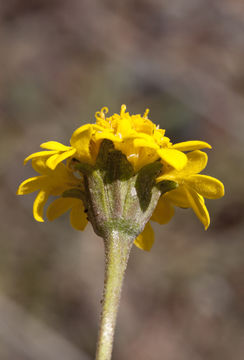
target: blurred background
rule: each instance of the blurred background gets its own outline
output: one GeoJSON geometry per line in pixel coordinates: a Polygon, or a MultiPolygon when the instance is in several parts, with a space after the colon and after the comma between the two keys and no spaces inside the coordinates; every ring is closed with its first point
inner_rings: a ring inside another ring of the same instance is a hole
{"type": "Polygon", "coordinates": [[[120,105],[124,103],[131,113],[142,113],[149,106],[151,120],[160,125],[174,142],[195,139],[208,141],[214,147],[209,153],[208,174],[221,179],[226,186],[226,197],[217,201],[207,201],[212,223],[207,233],[191,210],[178,210],[170,225],[154,226],[157,241],[149,254],[134,248],[130,257],[119,314],[113,355],[113,359],[168,360],[242,360],[244,351],[244,244],[243,240],[244,214],[243,161],[244,97],[244,3],[240,0],[126,0],[122,1],[56,0],[0,0],[0,167],[1,220],[0,261],[0,359],[5,360],[63,359],[76,360],[88,360],[94,357],[103,284],[103,244],[101,239],[95,236],[90,226],[82,233],[70,228],[67,214],[53,223],[36,223],[32,217],[32,204],[35,194],[17,198],[15,192],[20,182],[34,174],[29,165],[22,167],[23,158],[38,150],[40,142],[55,140],[68,144],[71,133],[85,122],[94,122],[94,112],[107,105],[111,113],[120,111],[120,105]]]}

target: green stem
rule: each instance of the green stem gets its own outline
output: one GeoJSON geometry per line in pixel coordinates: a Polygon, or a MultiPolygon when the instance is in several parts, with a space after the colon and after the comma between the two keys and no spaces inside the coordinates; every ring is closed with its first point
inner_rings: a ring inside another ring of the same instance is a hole
{"type": "Polygon", "coordinates": [[[134,240],[129,236],[116,230],[111,230],[109,235],[104,239],[105,247],[105,271],[104,288],[100,326],[98,337],[96,356],[96,360],[110,360],[111,358],[114,334],[115,327],[121,292],[125,272],[131,248],[134,240]]]}

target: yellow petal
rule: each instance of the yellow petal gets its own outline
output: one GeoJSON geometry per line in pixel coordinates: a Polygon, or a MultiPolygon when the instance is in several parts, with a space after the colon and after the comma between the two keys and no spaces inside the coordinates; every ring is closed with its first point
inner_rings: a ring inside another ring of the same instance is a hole
{"type": "Polygon", "coordinates": [[[211,149],[212,147],[208,143],[201,141],[187,141],[179,143],[173,145],[172,147],[175,149],[182,151],[187,151],[198,150],[203,148],[207,148],[211,149]]]}
{"type": "Polygon", "coordinates": [[[111,141],[116,143],[117,142],[122,142],[122,137],[119,136],[114,134],[109,131],[105,131],[101,132],[97,132],[95,135],[95,139],[96,141],[104,139],[112,140],[111,141]]]}
{"type": "Polygon", "coordinates": [[[148,222],[145,227],[141,234],[134,240],[134,244],[139,248],[146,251],[150,251],[151,248],[154,242],[154,232],[149,222],[148,222]]]}
{"type": "Polygon", "coordinates": [[[87,217],[87,216],[84,211],[84,206],[82,201],[78,199],[72,199],[73,201],[73,206],[70,213],[70,222],[73,227],[77,230],[84,230],[88,222],[87,217]]]}
{"type": "Polygon", "coordinates": [[[196,174],[200,172],[206,167],[208,159],[208,155],[206,153],[199,150],[195,150],[197,151],[193,151],[186,154],[188,160],[186,165],[183,170],[182,168],[181,174],[185,176],[185,175],[196,174]]]}
{"type": "Polygon", "coordinates": [[[71,149],[60,154],[57,154],[53,155],[47,159],[46,164],[50,169],[54,170],[58,164],[62,162],[64,160],[72,156],[76,153],[76,149],[72,148],[71,149]]]}
{"type": "Polygon", "coordinates": [[[186,195],[187,195],[189,202],[190,203],[192,208],[196,215],[202,223],[206,231],[209,226],[210,222],[210,219],[208,211],[205,205],[203,197],[199,195],[196,191],[185,186],[186,195]]]}
{"type": "Polygon", "coordinates": [[[50,169],[47,167],[46,162],[49,156],[47,155],[45,156],[40,157],[32,159],[32,166],[35,171],[41,174],[46,175],[50,173],[50,169]]]}
{"type": "Polygon", "coordinates": [[[44,206],[48,198],[49,194],[46,190],[41,190],[38,194],[34,202],[33,207],[33,215],[36,221],[43,222],[44,222],[43,216],[43,212],[44,206]]]}
{"type": "Polygon", "coordinates": [[[146,147],[154,149],[158,149],[159,148],[157,144],[153,141],[149,141],[145,139],[138,139],[138,138],[134,140],[133,143],[135,147],[146,147]]]}
{"type": "Polygon", "coordinates": [[[191,207],[191,205],[186,194],[183,186],[179,185],[180,186],[176,189],[170,191],[163,195],[163,197],[167,200],[171,201],[174,205],[183,208],[187,208],[191,207]]]}
{"type": "Polygon", "coordinates": [[[31,193],[38,190],[43,187],[45,176],[36,176],[38,177],[34,177],[27,179],[21,183],[17,191],[17,195],[22,195],[31,193]]]}
{"type": "Polygon", "coordinates": [[[65,198],[61,197],[53,201],[49,206],[47,210],[47,217],[49,221],[52,221],[59,217],[69,210],[73,205],[73,199],[69,198],[65,198]]]}
{"type": "Polygon", "coordinates": [[[174,169],[171,169],[165,170],[165,173],[157,178],[156,181],[157,183],[163,180],[174,180],[178,181],[182,179],[184,180],[185,178],[197,173],[201,172],[206,166],[207,164],[208,158],[207,154],[199,150],[195,150],[197,151],[193,151],[186,154],[187,158],[187,162],[185,166],[180,172],[174,169]]]}
{"type": "Polygon", "coordinates": [[[55,152],[57,151],[39,151],[41,152],[37,152],[30,155],[24,159],[24,164],[26,164],[29,160],[39,158],[39,157],[50,156],[57,153],[55,152]]]}
{"type": "Polygon", "coordinates": [[[50,150],[61,151],[66,151],[70,149],[70,146],[66,146],[61,143],[54,141],[50,141],[43,143],[39,146],[42,148],[50,150]]]}
{"type": "Polygon", "coordinates": [[[79,141],[80,135],[85,132],[89,130],[89,132],[92,128],[92,125],[90,124],[87,124],[83,125],[74,131],[71,138],[71,142],[74,142],[79,141]]]}
{"type": "MultiPolygon", "coordinates": [[[[137,131],[133,129],[123,137],[126,139],[141,139],[147,141],[149,143],[155,144],[155,140],[154,139],[151,135],[141,132],[137,132],[137,131]]],[[[157,148],[160,148],[158,147],[160,146],[156,145],[157,148]]]]}
{"type": "Polygon", "coordinates": [[[76,130],[73,134],[70,141],[72,147],[76,149],[76,155],[79,159],[80,160],[86,162],[92,162],[90,151],[90,143],[93,132],[93,128],[91,124],[87,124],[76,130]]]}
{"type": "Polygon", "coordinates": [[[117,132],[122,138],[131,132],[131,118],[124,117],[120,119],[117,124],[117,132]]]}
{"type": "Polygon", "coordinates": [[[185,180],[185,183],[192,188],[198,193],[204,197],[210,199],[215,199],[220,198],[225,195],[224,194],[224,185],[217,179],[216,178],[204,175],[193,175],[191,176],[185,180]]]}
{"type": "Polygon", "coordinates": [[[149,113],[149,109],[147,109],[142,117],[139,115],[132,115],[131,117],[134,127],[135,128],[137,132],[142,133],[140,132],[150,135],[152,135],[156,127],[150,120],[146,118],[148,113],[149,113]]]}
{"type": "Polygon", "coordinates": [[[163,197],[161,196],[154,211],[150,220],[154,221],[162,225],[167,223],[170,221],[174,214],[174,208],[169,201],[168,201],[163,197]]]}
{"type": "Polygon", "coordinates": [[[122,148],[120,150],[127,155],[127,157],[128,161],[132,164],[135,172],[139,171],[142,167],[155,161],[159,158],[157,154],[154,149],[145,148],[141,148],[133,149],[133,147],[130,148],[130,146],[128,143],[126,150],[122,148]]]}
{"type": "Polygon", "coordinates": [[[164,162],[171,166],[177,170],[180,170],[186,165],[187,161],[187,156],[182,152],[177,150],[171,149],[158,149],[157,152],[160,157],[162,160],[164,162]]]}

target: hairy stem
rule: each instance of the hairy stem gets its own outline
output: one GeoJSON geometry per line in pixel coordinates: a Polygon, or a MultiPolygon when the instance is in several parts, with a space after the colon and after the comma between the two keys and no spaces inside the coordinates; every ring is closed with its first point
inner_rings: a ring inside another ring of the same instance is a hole
{"type": "Polygon", "coordinates": [[[114,334],[118,309],[123,281],[131,248],[134,240],[129,236],[116,230],[111,230],[108,236],[104,239],[105,247],[105,271],[104,288],[101,317],[100,326],[98,337],[96,356],[96,360],[110,360],[111,358],[114,334]]]}

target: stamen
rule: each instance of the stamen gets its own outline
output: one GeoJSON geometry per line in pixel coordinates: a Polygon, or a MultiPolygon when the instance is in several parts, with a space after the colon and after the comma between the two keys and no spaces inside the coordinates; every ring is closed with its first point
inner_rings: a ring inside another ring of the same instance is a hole
{"type": "Polygon", "coordinates": [[[105,114],[107,114],[109,110],[108,107],[103,107],[100,112],[101,118],[105,119],[105,114]]]}
{"type": "Polygon", "coordinates": [[[106,116],[104,115],[109,112],[107,111],[109,111],[107,107],[103,107],[101,110],[96,112],[95,115],[96,120],[105,120],[106,116]]]}
{"type": "Polygon", "coordinates": [[[124,105],[121,105],[121,109],[120,116],[123,116],[126,110],[126,105],[122,104],[124,105]]]}
{"type": "Polygon", "coordinates": [[[101,120],[100,113],[98,110],[95,114],[96,121],[97,120],[101,120]]]}
{"type": "Polygon", "coordinates": [[[148,114],[150,110],[151,109],[147,108],[144,113],[143,118],[147,118],[146,119],[148,118],[148,114]]]}

